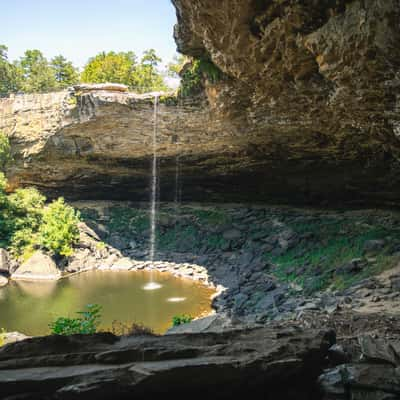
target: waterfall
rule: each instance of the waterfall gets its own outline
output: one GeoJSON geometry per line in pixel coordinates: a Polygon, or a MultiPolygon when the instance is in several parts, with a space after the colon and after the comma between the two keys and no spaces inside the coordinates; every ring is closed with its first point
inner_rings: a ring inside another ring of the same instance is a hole
{"type": "Polygon", "coordinates": [[[158,184],[157,163],[157,123],[158,101],[158,97],[157,93],[154,97],[154,105],[153,128],[153,155],[152,164],[151,187],[151,194],[150,217],[150,261],[154,261],[155,250],[156,236],[156,214],[157,188],[158,184]]]}
{"type": "MultiPolygon", "coordinates": [[[[151,171],[151,188],[150,211],[150,261],[153,262],[154,260],[156,240],[157,205],[158,180],[157,161],[157,124],[158,104],[158,100],[159,94],[155,94],[154,97],[153,129],[153,142],[152,146],[153,150],[152,166],[151,171]]],[[[145,290],[154,290],[158,289],[162,287],[162,285],[154,281],[153,271],[151,268],[150,273],[150,281],[142,288],[145,290]]]]}

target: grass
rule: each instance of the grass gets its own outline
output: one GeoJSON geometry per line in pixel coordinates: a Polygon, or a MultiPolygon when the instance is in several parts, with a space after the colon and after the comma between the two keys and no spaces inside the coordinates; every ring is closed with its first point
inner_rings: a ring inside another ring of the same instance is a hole
{"type": "Polygon", "coordinates": [[[132,232],[142,232],[149,229],[149,218],[146,211],[141,210],[127,207],[118,206],[116,207],[110,207],[109,210],[110,219],[107,224],[107,225],[111,232],[115,232],[125,234],[127,235],[132,232]]]}
{"type": "Polygon", "coordinates": [[[361,280],[393,266],[396,261],[391,255],[390,244],[380,251],[375,263],[368,263],[363,250],[364,245],[367,240],[384,238],[399,233],[392,228],[383,226],[378,221],[368,222],[352,218],[348,219],[342,218],[329,220],[294,223],[290,227],[300,238],[305,235],[307,239],[300,241],[282,255],[273,256],[267,255],[266,259],[274,265],[273,273],[281,280],[300,284],[308,294],[315,291],[325,289],[329,286],[335,289],[344,289],[361,280]],[[338,268],[357,258],[365,259],[366,265],[359,273],[337,273],[338,268]]]}

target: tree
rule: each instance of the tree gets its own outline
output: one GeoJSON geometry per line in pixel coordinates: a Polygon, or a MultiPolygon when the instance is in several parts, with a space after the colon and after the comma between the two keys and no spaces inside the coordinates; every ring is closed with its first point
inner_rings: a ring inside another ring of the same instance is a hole
{"type": "Polygon", "coordinates": [[[145,51],[144,50],[143,55],[141,61],[142,64],[145,65],[149,65],[153,67],[154,68],[158,66],[158,64],[162,62],[162,59],[158,57],[154,49],[150,49],[145,51]]]}
{"type": "Polygon", "coordinates": [[[56,83],[57,81],[57,87],[62,89],[77,83],[79,79],[79,76],[77,70],[73,65],[72,62],[68,61],[64,56],[58,55],[51,60],[51,66],[54,72],[56,83]]]}
{"type": "Polygon", "coordinates": [[[8,50],[7,46],[0,45],[0,97],[9,95],[11,93],[19,91],[20,85],[21,77],[18,76],[18,70],[15,65],[14,65],[8,61],[8,56],[7,54],[8,50]]]}
{"type": "Polygon", "coordinates": [[[105,82],[119,83],[131,86],[132,82],[132,75],[135,69],[136,61],[136,56],[134,52],[122,52],[116,53],[111,51],[107,53],[101,52],[94,57],[90,58],[83,71],[81,77],[82,82],[91,83],[107,83],[105,82]]]}
{"type": "Polygon", "coordinates": [[[144,52],[140,63],[137,67],[134,76],[135,80],[135,84],[133,85],[133,89],[141,93],[152,91],[160,91],[167,90],[164,80],[162,76],[157,69],[158,65],[162,60],[156,54],[155,49],[151,49],[144,52]]]}
{"type": "Polygon", "coordinates": [[[151,91],[158,91],[166,89],[162,76],[157,69],[157,64],[162,61],[156,54],[154,48],[144,52],[141,62],[137,64],[136,55],[132,52],[121,52],[117,53],[113,52],[103,52],[90,59],[86,65],[81,76],[82,82],[91,83],[104,83],[108,82],[125,84],[131,89],[140,93],[151,91]]]}
{"type": "Polygon", "coordinates": [[[179,77],[183,67],[185,64],[190,62],[190,59],[186,56],[179,54],[180,55],[175,55],[173,59],[170,63],[168,63],[167,69],[168,75],[174,78],[178,78],[179,77]]]}
{"type": "Polygon", "coordinates": [[[49,64],[47,60],[40,51],[35,49],[36,50],[27,50],[16,65],[23,77],[22,88],[24,92],[44,92],[53,90],[57,88],[57,83],[53,69],[49,64]]]}

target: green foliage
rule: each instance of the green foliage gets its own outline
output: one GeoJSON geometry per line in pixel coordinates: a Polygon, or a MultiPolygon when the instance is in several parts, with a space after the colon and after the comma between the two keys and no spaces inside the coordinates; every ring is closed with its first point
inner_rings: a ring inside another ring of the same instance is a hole
{"type": "Polygon", "coordinates": [[[5,168],[7,164],[10,160],[11,159],[10,146],[9,140],[7,136],[4,133],[0,132],[0,171],[5,169],[5,168]]]}
{"type": "Polygon", "coordinates": [[[9,62],[7,54],[8,49],[5,45],[0,45],[0,97],[10,95],[8,94],[17,92],[20,88],[19,82],[20,80],[18,74],[18,70],[15,65],[9,62]]]}
{"type": "Polygon", "coordinates": [[[27,188],[25,189],[18,189],[12,194],[8,196],[8,211],[7,215],[9,224],[10,249],[13,254],[17,256],[21,256],[26,255],[22,258],[25,258],[32,253],[37,242],[37,232],[42,222],[42,213],[44,205],[46,199],[40,192],[33,188],[27,188]]]}
{"type": "Polygon", "coordinates": [[[395,260],[391,255],[389,249],[384,249],[374,263],[366,262],[363,248],[366,241],[372,239],[382,239],[394,233],[393,229],[376,221],[370,224],[360,224],[350,218],[332,219],[327,219],[315,221],[308,221],[291,224],[291,228],[299,235],[305,235],[305,239],[300,241],[282,255],[276,256],[267,256],[267,259],[275,265],[273,273],[280,279],[284,281],[294,282],[302,286],[308,295],[316,291],[325,289],[329,286],[335,289],[343,289],[362,279],[380,272],[385,269],[392,266],[395,260]],[[354,259],[365,260],[365,267],[353,274],[345,271],[338,275],[336,271],[354,259]]]}
{"type": "Polygon", "coordinates": [[[223,73],[211,60],[205,59],[193,59],[180,67],[176,67],[177,71],[179,69],[181,78],[182,78],[179,90],[179,95],[183,97],[194,95],[202,91],[204,87],[203,84],[203,80],[206,80],[213,84],[215,84],[223,78],[223,73]]]}
{"type": "Polygon", "coordinates": [[[77,69],[73,66],[72,62],[68,61],[64,56],[58,55],[51,60],[51,66],[53,70],[57,84],[56,83],[57,88],[62,89],[75,84],[79,82],[79,75],[77,69]]]}
{"type": "Polygon", "coordinates": [[[35,92],[45,92],[57,89],[57,83],[53,68],[51,66],[40,50],[34,49],[36,50],[26,50],[24,54],[16,64],[17,69],[22,77],[22,82],[21,87],[23,91],[28,93],[35,92]]]}
{"type": "Polygon", "coordinates": [[[104,83],[109,82],[125,84],[135,91],[141,93],[152,91],[158,91],[166,89],[162,76],[157,70],[158,63],[162,61],[156,54],[155,49],[151,49],[144,52],[143,56],[139,64],[134,52],[122,52],[116,53],[111,51],[107,53],[103,52],[90,59],[81,75],[81,81],[88,83],[104,83]]]}
{"type": "Polygon", "coordinates": [[[146,212],[139,210],[121,206],[116,207],[109,208],[110,218],[108,225],[109,230],[113,232],[130,235],[136,232],[142,232],[149,229],[150,220],[146,210],[146,212]]]}
{"type": "Polygon", "coordinates": [[[189,315],[185,314],[181,314],[173,316],[172,320],[172,324],[173,326],[177,326],[183,324],[191,322],[193,319],[193,317],[189,315]]]}
{"type": "Polygon", "coordinates": [[[71,206],[66,205],[63,198],[60,198],[52,202],[49,206],[44,209],[42,220],[38,234],[38,241],[40,245],[51,252],[65,256],[70,256],[73,252],[72,245],[76,243],[79,239],[79,231],[78,227],[79,217],[79,212],[75,211],[71,206]]]}
{"type": "Polygon", "coordinates": [[[5,194],[6,180],[4,176],[1,172],[0,175],[0,247],[8,247],[12,254],[17,257],[27,258],[33,253],[35,249],[40,247],[52,252],[57,255],[68,256],[72,254],[72,246],[76,243],[79,238],[78,221],[79,223],[79,213],[69,206],[65,204],[62,198],[54,201],[46,208],[45,203],[46,199],[40,192],[34,188],[17,189],[14,193],[9,195],[5,194]]]}
{"type": "Polygon", "coordinates": [[[86,306],[86,310],[77,312],[81,317],[77,318],[60,317],[56,319],[53,323],[49,324],[50,329],[52,334],[61,335],[84,334],[91,334],[96,333],[101,317],[101,311],[102,307],[97,304],[89,304],[86,306]]]}
{"type": "Polygon", "coordinates": [[[120,52],[118,53],[112,51],[108,52],[101,52],[94,57],[90,58],[81,75],[82,82],[91,83],[104,83],[108,82],[125,84],[131,87],[132,83],[132,77],[136,64],[136,56],[134,52],[120,52]]]}
{"type": "Polygon", "coordinates": [[[49,62],[39,49],[26,50],[23,57],[12,63],[8,61],[7,54],[8,48],[0,44],[0,96],[4,96],[21,91],[26,93],[41,92],[46,92],[63,89],[80,81],[88,83],[119,83],[128,85],[130,89],[140,93],[167,90],[162,74],[158,71],[158,66],[161,61],[154,49],[145,50],[139,63],[134,52],[102,52],[89,59],[80,77],[73,64],[62,55],[56,56],[49,62]]]}
{"type": "Polygon", "coordinates": [[[183,55],[179,54],[174,56],[173,61],[169,63],[167,67],[169,76],[176,78],[180,76],[182,69],[185,64],[189,62],[189,58],[183,55]]]}

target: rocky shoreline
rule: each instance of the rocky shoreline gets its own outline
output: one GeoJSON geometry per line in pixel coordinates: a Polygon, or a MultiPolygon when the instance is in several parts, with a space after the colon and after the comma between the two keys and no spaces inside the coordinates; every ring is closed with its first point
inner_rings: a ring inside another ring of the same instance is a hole
{"type": "Polygon", "coordinates": [[[183,204],[178,208],[172,203],[161,204],[157,225],[157,252],[155,262],[148,261],[148,212],[141,204],[121,202],[79,202],[74,205],[81,210],[80,240],[72,256],[57,262],[47,255],[39,252],[20,266],[13,260],[7,264],[7,256],[2,249],[0,269],[12,279],[35,279],[39,273],[55,279],[90,270],[124,271],[155,270],[181,278],[194,280],[216,290],[212,307],[218,312],[250,322],[264,322],[277,319],[294,319],[305,310],[319,310],[330,313],[339,308],[361,310],[398,309],[400,273],[397,266],[400,261],[400,241],[398,237],[400,216],[395,211],[371,210],[337,211],[308,210],[285,207],[233,205],[209,205],[183,204]]]}

